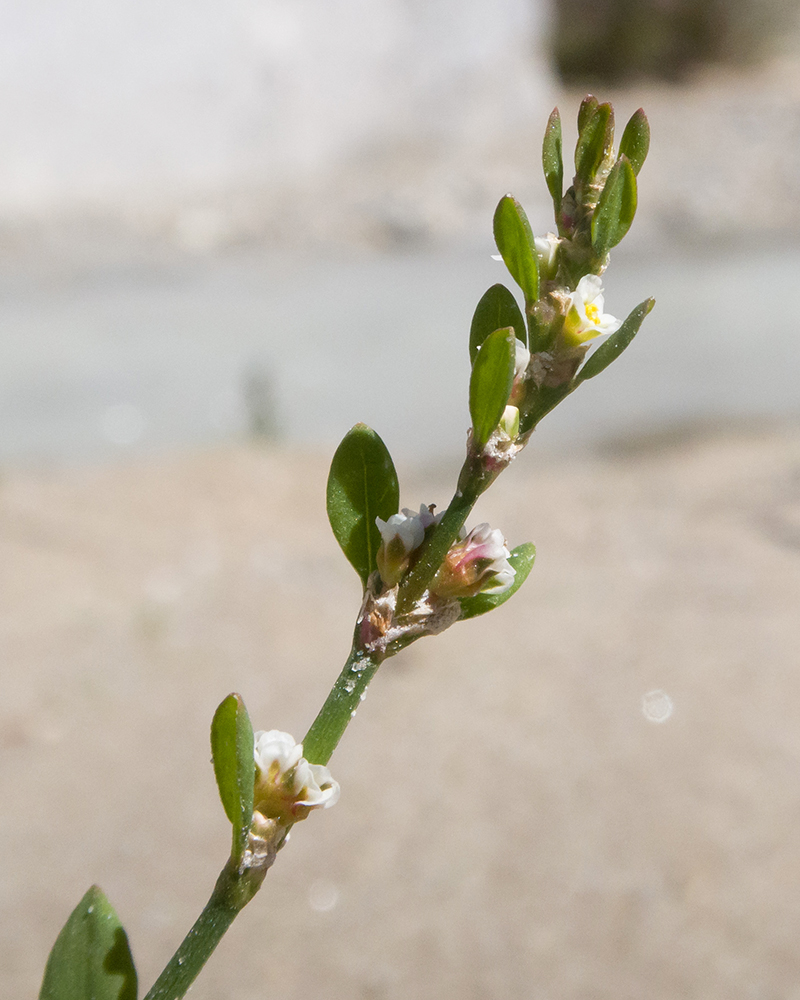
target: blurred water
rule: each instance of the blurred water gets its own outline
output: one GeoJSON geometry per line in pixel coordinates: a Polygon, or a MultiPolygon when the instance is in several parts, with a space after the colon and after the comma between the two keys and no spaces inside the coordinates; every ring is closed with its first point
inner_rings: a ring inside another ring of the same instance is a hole
{"type": "MultiPolygon", "coordinates": [[[[505,279],[504,266],[491,260],[488,246],[470,254],[431,252],[392,257],[356,257],[302,261],[253,254],[176,264],[171,268],[122,270],[81,280],[27,279],[8,284],[0,313],[0,461],[100,461],[129,453],[231,440],[254,430],[329,449],[360,419],[377,428],[395,454],[431,457],[461,454],[467,425],[468,333],[473,307],[488,284],[505,279]]],[[[679,420],[797,415],[800,360],[792,291],[800,265],[798,250],[775,249],[754,255],[700,251],[664,256],[618,252],[606,279],[606,310],[621,316],[649,294],[659,301],[632,347],[605,375],[587,384],[543,423],[538,433],[542,445],[569,449],[613,435],[654,430],[679,420]]]]}

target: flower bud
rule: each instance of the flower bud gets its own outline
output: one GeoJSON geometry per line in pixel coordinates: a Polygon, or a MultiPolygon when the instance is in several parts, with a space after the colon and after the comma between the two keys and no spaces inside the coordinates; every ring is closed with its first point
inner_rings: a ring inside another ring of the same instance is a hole
{"type": "Polygon", "coordinates": [[[514,405],[519,405],[525,397],[526,385],[525,385],[527,369],[530,362],[530,352],[520,340],[516,338],[515,343],[515,362],[514,375],[511,392],[509,398],[509,404],[514,405]]]}
{"type": "Polygon", "coordinates": [[[577,346],[601,335],[613,333],[621,326],[621,322],[609,314],[603,313],[604,301],[602,282],[598,275],[588,274],[581,278],[576,289],[570,296],[563,329],[563,337],[570,346],[577,346]]]}
{"type": "Polygon", "coordinates": [[[542,237],[535,237],[534,242],[539,264],[540,276],[546,280],[551,280],[555,277],[557,269],[557,253],[561,240],[556,234],[549,232],[542,237]]]}
{"type": "Polygon", "coordinates": [[[435,516],[431,509],[422,504],[418,515],[405,508],[399,513],[391,516],[385,521],[377,517],[375,521],[382,538],[382,543],[376,556],[376,562],[381,579],[388,588],[396,585],[408,568],[411,555],[423,542],[427,528],[439,521],[445,512],[435,516]]]}
{"type": "Polygon", "coordinates": [[[297,744],[289,734],[274,730],[255,732],[254,756],[256,765],[254,796],[254,812],[265,818],[276,820],[283,825],[289,825],[305,818],[312,809],[328,808],[338,801],[340,788],[326,767],[309,763],[302,755],[302,744],[297,744]]]}
{"type": "Polygon", "coordinates": [[[500,433],[513,442],[519,434],[520,418],[519,409],[515,406],[509,404],[505,409],[498,426],[500,433]]]}
{"type": "Polygon", "coordinates": [[[479,593],[501,594],[512,585],[516,572],[508,561],[510,554],[500,529],[492,529],[488,523],[482,523],[475,527],[466,537],[451,547],[430,586],[431,593],[443,598],[460,598],[474,596],[479,593]]]}

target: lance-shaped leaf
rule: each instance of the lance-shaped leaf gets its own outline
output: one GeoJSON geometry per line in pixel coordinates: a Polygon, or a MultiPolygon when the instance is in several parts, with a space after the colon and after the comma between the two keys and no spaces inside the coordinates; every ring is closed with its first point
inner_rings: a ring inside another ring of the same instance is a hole
{"type": "Polygon", "coordinates": [[[500,201],[495,212],[493,227],[496,244],[511,275],[523,291],[527,304],[537,300],[539,292],[538,258],[536,253],[533,234],[524,209],[511,195],[506,195],[500,201]]]}
{"type": "Polygon", "coordinates": [[[469,402],[474,444],[480,449],[484,446],[501,419],[512,389],[515,364],[515,337],[513,328],[497,329],[486,338],[476,358],[470,379],[469,402]]]}
{"type": "Polygon", "coordinates": [[[471,325],[469,347],[471,364],[475,361],[479,349],[489,334],[500,328],[512,327],[518,340],[527,346],[525,324],[523,316],[514,296],[508,288],[499,283],[490,287],[484,294],[477,305],[471,325]]]}
{"type": "Polygon", "coordinates": [[[494,595],[482,594],[460,600],[462,612],[460,619],[464,620],[490,611],[504,603],[512,597],[526,580],[533,566],[535,558],[535,546],[531,543],[525,543],[512,550],[509,561],[516,572],[512,586],[503,593],[494,595]]]}
{"type": "Polygon", "coordinates": [[[247,842],[248,832],[252,822],[255,778],[254,735],[251,723],[242,698],[234,692],[222,701],[215,713],[211,728],[211,743],[213,766],[221,800],[227,816],[233,827],[233,839],[232,856],[238,859],[242,858],[247,842]]]}
{"type": "Polygon", "coordinates": [[[649,298],[634,308],[618,330],[596,349],[591,355],[575,377],[574,382],[578,384],[599,374],[621,354],[634,338],[646,316],[651,310],[655,303],[655,299],[649,298]]]}
{"type": "Polygon", "coordinates": [[[627,157],[621,156],[610,171],[596,208],[592,216],[591,231],[592,247],[597,254],[602,256],[619,243],[629,230],[635,214],[637,205],[637,185],[635,173],[627,157]]]}
{"type": "Polygon", "coordinates": [[[604,157],[613,144],[614,120],[611,105],[606,103],[597,106],[587,113],[585,123],[580,131],[575,154],[576,175],[586,184],[591,183],[604,157]]]}
{"type": "Polygon", "coordinates": [[[137,977],[126,934],[116,914],[103,893],[97,886],[92,886],[73,911],[59,934],[47,960],[39,1000],[137,1000],[137,977]]]}
{"type": "Polygon", "coordinates": [[[650,130],[648,121],[643,109],[639,108],[632,116],[625,128],[619,146],[619,154],[627,157],[630,162],[635,174],[638,174],[646,158],[649,149],[650,139],[650,130]]]}
{"type": "Polygon", "coordinates": [[[558,108],[555,108],[549,118],[545,132],[543,143],[542,158],[544,173],[548,189],[553,201],[556,214],[560,211],[563,193],[562,126],[558,108]]]}
{"type": "Polygon", "coordinates": [[[536,394],[530,407],[520,414],[520,434],[524,435],[529,433],[539,422],[568,396],[575,389],[574,381],[555,387],[542,386],[536,394]]]}
{"type": "Polygon", "coordinates": [[[332,530],[344,553],[361,578],[364,588],[369,576],[376,568],[376,554],[381,542],[380,533],[375,523],[376,516],[385,521],[399,510],[399,486],[393,462],[385,445],[377,433],[364,424],[356,424],[345,436],[333,457],[327,485],[327,511],[332,530]]]}
{"type": "Polygon", "coordinates": [[[595,112],[599,105],[598,99],[593,95],[589,94],[583,99],[579,108],[578,117],[578,134],[582,133],[589,119],[595,112]]]}

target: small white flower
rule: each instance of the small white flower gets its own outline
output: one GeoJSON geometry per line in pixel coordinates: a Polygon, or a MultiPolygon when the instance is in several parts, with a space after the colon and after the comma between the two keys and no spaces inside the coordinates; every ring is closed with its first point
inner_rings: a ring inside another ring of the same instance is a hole
{"type": "Polygon", "coordinates": [[[445,511],[442,511],[437,514],[432,513],[431,507],[436,505],[427,506],[421,503],[418,515],[415,515],[408,509],[404,507],[403,512],[407,517],[416,517],[422,525],[424,532],[429,527],[440,522],[444,516],[445,511]]]}
{"type": "Polygon", "coordinates": [[[255,741],[254,754],[256,765],[263,774],[275,770],[278,774],[283,774],[296,765],[302,757],[302,744],[297,744],[291,735],[277,730],[270,731],[260,731],[255,734],[255,741]]]}
{"type": "Polygon", "coordinates": [[[385,521],[378,517],[375,521],[381,535],[382,542],[376,557],[377,566],[383,583],[390,587],[398,583],[408,567],[411,554],[422,544],[426,531],[430,526],[438,523],[444,515],[444,510],[435,516],[427,505],[421,504],[418,515],[405,507],[400,513],[391,516],[385,521]]]}
{"type": "Polygon", "coordinates": [[[254,753],[256,772],[254,795],[254,811],[265,817],[278,820],[287,825],[305,818],[312,809],[330,807],[338,801],[340,788],[326,767],[309,763],[302,755],[303,747],[295,742],[292,736],[280,730],[255,732],[254,753]]]}
{"type": "Polygon", "coordinates": [[[576,289],[570,296],[570,305],[565,319],[564,332],[570,341],[577,344],[583,343],[597,336],[615,332],[621,326],[621,322],[611,315],[603,313],[604,301],[602,282],[599,276],[590,274],[581,278],[576,289]]]}
{"type": "Polygon", "coordinates": [[[384,546],[388,546],[397,539],[401,542],[405,552],[410,553],[421,544],[424,538],[425,527],[422,523],[421,518],[407,509],[403,509],[401,513],[392,515],[385,521],[376,516],[375,522],[380,532],[384,546]]]}

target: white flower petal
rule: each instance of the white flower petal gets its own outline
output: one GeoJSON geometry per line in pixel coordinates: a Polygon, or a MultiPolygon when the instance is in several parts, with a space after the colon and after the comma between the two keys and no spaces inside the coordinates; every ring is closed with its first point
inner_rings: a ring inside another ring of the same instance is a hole
{"type": "Polygon", "coordinates": [[[303,744],[297,744],[291,735],[277,730],[258,732],[254,734],[254,756],[257,767],[254,808],[265,816],[277,819],[285,823],[294,822],[308,814],[306,810],[331,807],[339,798],[339,786],[326,767],[310,763],[302,756],[303,744]]]}
{"type": "Polygon", "coordinates": [[[570,298],[570,306],[566,317],[565,330],[578,342],[584,342],[598,336],[613,333],[622,325],[613,315],[603,313],[604,299],[602,291],[602,282],[599,276],[591,274],[581,278],[570,298]]]}
{"type": "Polygon", "coordinates": [[[302,744],[296,744],[291,735],[274,729],[273,731],[260,731],[254,734],[255,745],[254,750],[255,763],[263,773],[268,772],[273,764],[277,762],[280,773],[284,773],[297,764],[302,757],[302,744]]]}

